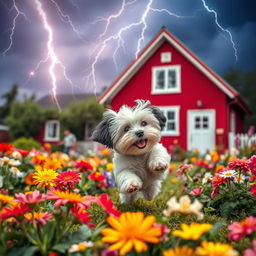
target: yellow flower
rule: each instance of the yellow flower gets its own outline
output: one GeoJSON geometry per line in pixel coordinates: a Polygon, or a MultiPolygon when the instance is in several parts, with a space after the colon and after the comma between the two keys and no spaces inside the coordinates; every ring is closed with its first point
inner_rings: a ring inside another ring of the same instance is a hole
{"type": "Polygon", "coordinates": [[[55,180],[58,175],[59,174],[55,171],[50,169],[49,170],[45,169],[39,170],[41,169],[37,169],[35,173],[34,174],[33,178],[35,182],[38,186],[43,188],[46,187],[51,187],[55,186],[55,180]]]}
{"type": "Polygon", "coordinates": [[[172,249],[168,249],[170,250],[163,251],[163,256],[193,256],[195,255],[193,249],[187,246],[181,246],[183,247],[179,247],[172,249]]]}
{"type": "Polygon", "coordinates": [[[103,237],[101,241],[108,243],[114,243],[109,247],[111,251],[112,250],[120,250],[120,255],[124,255],[129,252],[134,248],[138,253],[147,250],[147,246],[146,242],[158,244],[159,240],[159,236],[161,236],[161,229],[158,227],[152,227],[155,222],[155,216],[150,216],[144,217],[144,214],[141,212],[125,212],[118,218],[111,216],[107,218],[107,222],[109,223],[112,228],[106,228],[102,230],[103,237]]]}
{"type": "Polygon", "coordinates": [[[197,223],[193,223],[189,225],[185,224],[181,224],[181,229],[183,230],[175,230],[171,233],[175,236],[177,236],[185,240],[198,240],[201,236],[212,228],[212,225],[207,223],[201,224],[197,223]]]}
{"type": "Polygon", "coordinates": [[[13,201],[14,197],[12,196],[7,195],[3,194],[0,193],[0,205],[11,204],[9,205],[13,205],[16,203],[14,202],[13,201]]]}
{"type": "Polygon", "coordinates": [[[106,170],[108,171],[112,171],[113,169],[113,163],[108,163],[106,166],[106,170]]]}
{"type": "Polygon", "coordinates": [[[203,241],[201,245],[201,247],[197,247],[196,251],[196,255],[201,256],[238,256],[238,252],[234,250],[232,246],[228,244],[217,243],[205,241],[203,241]]]}

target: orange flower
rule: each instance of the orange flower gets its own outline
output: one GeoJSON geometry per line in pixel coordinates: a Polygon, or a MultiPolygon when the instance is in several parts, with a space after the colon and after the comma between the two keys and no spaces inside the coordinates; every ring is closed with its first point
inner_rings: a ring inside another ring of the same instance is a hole
{"type": "Polygon", "coordinates": [[[27,175],[25,179],[25,183],[28,185],[36,185],[36,184],[33,178],[34,177],[34,173],[31,173],[27,175]]]}
{"type": "Polygon", "coordinates": [[[41,154],[39,154],[35,155],[32,159],[32,162],[35,164],[43,164],[45,161],[47,157],[45,155],[41,154]]]}
{"type": "Polygon", "coordinates": [[[43,168],[46,169],[56,170],[61,168],[62,166],[60,165],[62,165],[60,161],[57,159],[56,158],[52,159],[47,158],[43,165],[43,168]]]}

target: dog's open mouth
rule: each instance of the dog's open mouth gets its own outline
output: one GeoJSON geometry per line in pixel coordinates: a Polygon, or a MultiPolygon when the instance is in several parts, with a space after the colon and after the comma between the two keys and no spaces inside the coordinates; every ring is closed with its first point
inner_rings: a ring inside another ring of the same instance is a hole
{"type": "Polygon", "coordinates": [[[147,139],[143,139],[139,140],[134,144],[137,148],[142,149],[146,147],[147,143],[147,139]]]}

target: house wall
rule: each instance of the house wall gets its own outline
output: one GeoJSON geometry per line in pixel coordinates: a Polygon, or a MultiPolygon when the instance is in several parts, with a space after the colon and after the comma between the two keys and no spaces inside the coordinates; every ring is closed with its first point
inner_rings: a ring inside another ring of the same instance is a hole
{"type": "MultiPolygon", "coordinates": [[[[170,145],[178,143],[185,149],[187,149],[187,110],[206,109],[215,109],[216,113],[216,129],[223,129],[222,141],[227,147],[227,102],[226,95],[201,72],[170,44],[165,41],[163,44],[132,78],[125,86],[113,99],[111,103],[112,109],[117,110],[124,104],[132,106],[135,99],[141,99],[150,100],[152,105],[163,106],[180,106],[180,136],[163,137],[162,142],[168,149],[170,145]],[[181,65],[181,93],[169,94],[152,95],[151,92],[152,67],[164,65],[181,65]],[[172,59],[170,63],[160,63],[161,52],[171,52],[172,56],[172,59]],[[197,105],[198,100],[202,101],[203,105],[200,109],[197,105]]],[[[219,141],[219,135],[216,134],[216,142],[219,141]]]]}

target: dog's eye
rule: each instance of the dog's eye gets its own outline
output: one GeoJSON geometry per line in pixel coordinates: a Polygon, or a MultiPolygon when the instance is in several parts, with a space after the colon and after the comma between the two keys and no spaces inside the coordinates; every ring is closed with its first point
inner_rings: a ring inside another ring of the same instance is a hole
{"type": "Polygon", "coordinates": [[[141,124],[141,126],[146,126],[147,124],[147,122],[146,121],[142,121],[141,124]]]}
{"type": "Polygon", "coordinates": [[[128,132],[130,128],[130,126],[126,126],[124,129],[124,132],[128,132]]]}

